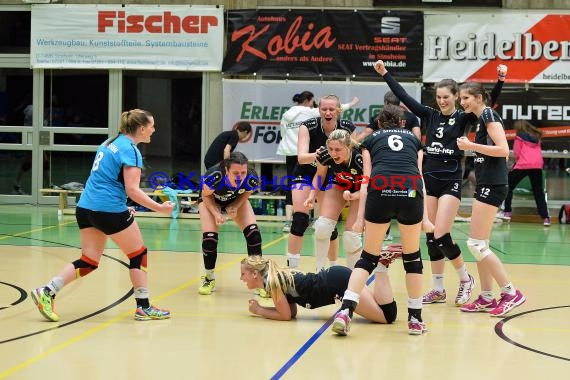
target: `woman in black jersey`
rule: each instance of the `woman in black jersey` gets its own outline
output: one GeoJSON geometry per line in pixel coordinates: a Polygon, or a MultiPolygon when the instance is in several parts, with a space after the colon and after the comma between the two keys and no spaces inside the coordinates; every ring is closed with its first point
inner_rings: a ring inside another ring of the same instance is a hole
{"type": "Polygon", "coordinates": [[[406,285],[408,292],[408,332],[412,335],[420,335],[428,329],[422,319],[422,264],[420,252],[420,237],[424,212],[424,193],[420,170],[421,166],[422,148],[421,143],[413,133],[401,127],[400,120],[402,114],[400,106],[386,105],[378,117],[382,128],[366,138],[361,145],[364,166],[364,177],[370,182],[363,181],[360,192],[360,201],[357,219],[353,227],[354,231],[362,231],[365,224],[365,236],[364,249],[352,272],[348,287],[344,294],[341,310],[336,314],[332,329],[341,336],[348,333],[352,314],[359,303],[361,292],[369,275],[377,268],[380,256],[380,248],[386,231],[393,217],[397,219],[403,251],[402,257],[406,276],[406,285]]]}
{"type": "MultiPolygon", "coordinates": [[[[263,288],[272,297],[275,307],[263,307],[255,300],[249,299],[249,312],[269,319],[289,321],[297,315],[297,305],[309,309],[313,309],[332,304],[341,297],[346,289],[350,276],[351,270],[342,266],[333,266],[316,274],[312,273],[304,273],[293,269],[278,267],[274,261],[260,256],[249,256],[241,261],[241,279],[249,289],[263,288]]],[[[377,283],[374,288],[374,292],[367,288],[362,291],[361,301],[355,311],[358,314],[371,321],[386,324],[390,324],[396,319],[397,309],[396,303],[391,294],[384,294],[377,283]]]]}
{"type": "MultiPolygon", "coordinates": [[[[360,184],[362,180],[363,168],[362,154],[358,143],[351,139],[350,133],[342,129],[332,131],[327,140],[326,147],[332,159],[328,165],[317,164],[317,170],[313,179],[312,188],[308,197],[304,204],[306,207],[313,208],[315,199],[321,189],[320,185],[325,177],[332,181],[323,193],[320,202],[320,215],[313,225],[315,232],[315,253],[317,265],[316,272],[324,269],[329,248],[331,235],[335,228],[339,217],[345,205],[349,201],[349,210],[345,223],[345,230],[343,234],[343,241],[346,254],[347,266],[352,269],[360,256],[362,249],[362,233],[353,231],[352,227],[356,219],[360,195],[360,184]]],[[[395,253],[400,250],[399,245],[394,244],[382,248],[385,253],[395,253]]],[[[391,288],[386,272],[381,277],[387,288],[391,288]]]]}
{"type": "MultiPolygon", "coordinates": [[[[446,295],[444,284],[444,260],[446,256],[458,273],[460,282],[455,302],[457,306],[465,304],[470,298],[475,285],[474,279],[468,272],[459,247],[452,239],[450,232],[459,208],[461,197],[462,172],[461,163],[464,154],[457,146],[457,138],[466,135],[477,119],[473,114],[456,108],[458,93],[457,83],[450,79],[444,79],[435,85],[438,109],[422,105],[410,96],[405,91],[392,77],[380,60],[379,71],[391,89],[410,110],[421,119],[426,130],[423,169],[426,192],[426,207],[429,220],[433,225],[433,230],[426,230],[426,242],[431,263],[433,287],[422,299],[423,303],[446,303],[446,295]]],[[[498,69],[499,79],[492,93],[493,104],[500,93],[506,73],[506,66],[500,65],[498,69]]]]}
{"type": "MultiPolygon", "coordinates": [[[[327,95],[320,98],[319,107],[320,117],[306,120],[299,128],[298,141],[298,163],[294,171],[294,177],[292,181],[293,217],[288,242],[287,262],[289,267],[296,268],[299,264],[304,234],[309,225],[309,208],[304,205],[311,189],[312,180],[316,170],[316,161],[326,165],[331,159],[325,146],[327,138],[331,132],[337,129],[343,129],[353,134],[355,127],[351,121],[338,119],[341,111],[339,98],[335,95],[327,95]]],[[[331,250],[328,255],[330,259],[335,260],[338,253],[338,233],[335,228],[331,237],[331,250]]]]}
{"type": "Polygon", "coordinates": [[[525,302],[525,296],[509,282],[504,266],[499,259],[490,249],[489,240],[493,224],[498,208],[505,198],[508,192],[508,174],[506,160],[509,154],[509,149],[505,135],[503,122],[498,113],[485,105],[486,94],[482,84],[470,82],[460,85],[460,94],[461,104],[466,112],[473,112],[478,118],[474,143],[466,137],[459,137],[457,142],[459,149],[472,151],[476,153],[475,164],[476,188],[472,205],[470,232],[467,245],[476,260],[481,284],[481,295],[473,302],[462,306],[461,310],[465,312],[488,312],[492,316],[500,317],[506,314],[511,310],[525,302]],[[493,278],[501,288],[500,300],[496,301],[492,292],[493,278]]]}
{"type": "Polygon", "coordinates": [[[258,188],[259,180],[257,174],[254,170],[248,167],[248,159],[242,152],[232,152],[229,157],[219,164],[212,167],[205,173],[198,200],[200,221],[202,229],[202,248],[204,264],[206,273],[202,278],[202,282],[198,290],[200,295],[211,295],[216,288],[214,271],[217,258],[218,234],[219,226],[225,223],[226,216],[234,221],[243,232],[247,245],[248,255],[262,255],[262,241],[260,231],[256,223],[256,218],[252,207],[248,199],[254,190],[258,188]]]}
{"type": "Polygon", "coordinates": [[[322,195],[320,199],[320,215],[314,223],[316,269],[317,273],[324,268],[330,244],[330,237],[336,227],[337,221],[346,203],[349,202],[350,206],[343,235],[344,246],[346,253],[348,267],[353,268],[362,248],[361,233],[357,233],[352,230],[358,208],[359,194],[359,183],[354,184],[362,175],[362,156],[359,149],[348,131],[341,129],[332,131],[325,144],[332,160],[325,165],[317,163],[317,169],[312,181],[312,188],[303,205],[312,210],[317,195],[322,195]],[[320,194],[321,185],[326,177],[331,180],[324,192],[320,194]]]}

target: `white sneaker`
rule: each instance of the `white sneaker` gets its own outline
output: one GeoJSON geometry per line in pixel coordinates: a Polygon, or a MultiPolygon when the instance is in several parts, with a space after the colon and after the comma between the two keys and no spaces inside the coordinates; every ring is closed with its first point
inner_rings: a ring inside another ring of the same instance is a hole
{"type": "Polygon", "coordinates": [[[469,273],[469,281],[460,281],[458,292],[455,301],[455,306],[461,306],[467,303],[471,297],[473,289],[475,288],[475,281],[473,277],[469,273]]]}

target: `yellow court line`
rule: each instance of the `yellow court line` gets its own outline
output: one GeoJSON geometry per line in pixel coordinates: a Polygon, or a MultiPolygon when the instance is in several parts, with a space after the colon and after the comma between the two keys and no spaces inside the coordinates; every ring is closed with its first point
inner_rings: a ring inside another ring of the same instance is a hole
{"type": "Polygon", "coordinates": [[[10,236],[6,236],[0,237],[0,240],[2,240],[14,237],[40,231],[50,229],[61,226],[73,223],[75,223],[75,219],[74,221],[71,221],[50,226],[44,227],[39,228],[15,234],[11,234],[10,236]]]}
{"type": "MultiPolygon", "coordinates": [[[[86,338],[115,324],[129,317],[132,317],[133,310],[130,310],[119,315],[106,322],[102,323],[97,326],[90,329],[51,348],[44,352],[24,361],[23,362],[0,373],[0,380],[37,362],[42,359],[86,338]]],[[[200,280],[200,276],[193,279],[155,298],[154,301],[158,301],[166,298],[189,287],[200,280]]],[[[222,271],[242,260],[242,255],[239,257],[215,269],[218,271],[222,271]]],[[[269,242],[261,247],[264,249],[276,244],[289,236],[285,235],[269,242]]]]}

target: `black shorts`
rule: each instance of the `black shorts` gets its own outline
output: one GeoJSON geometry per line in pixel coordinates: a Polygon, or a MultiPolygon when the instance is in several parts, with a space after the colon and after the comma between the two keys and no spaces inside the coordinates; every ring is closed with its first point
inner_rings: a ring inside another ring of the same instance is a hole
{"type": "Polygon", "coordinates": [[[367,194],[365,209],[365,220],[370,222],[379,224],[388,223],[395,217],[399,223],[406,225],[413,225],[422,221],[423,217],[424,205],[423,192],[414,190],[408,190],[408,197],[403,194],[394,195],[386,192],[391,190],[373,190],[367,194]]]}
{"type": "Polygon", "coordinates": [[[480,202],[494,206],[499,207],[506,198],[508,191],[508,185],[491,185],[477,184],[474,194],[474,198],[480,202]]]}
{"type": "Polygon", "coordinates": [[[81,229],[92,227],[101,231],[108,236],[122,231],[130,226],[134,221],[134,216],[127,210],[123,212],[115,213],[110,212],[94,211],[76,206],[76,220],[80,230],[81,229]]]}
{"type": "Polygon", "coordinates": [[[337,295],[337,298],[341,299],[347,289],[352,270],[348,268],[341,265],[336,265],[327,269],[326,281],[327,287],[331,289],[333,294],[337,295]]]}
{"type": "Polygon", "coordinates": [[[447,194],[454,196],[461,200],[461,179],[437,179],[433,177],[429,176],[424,176],[424,185],[426,189],[426,194],[434,197],[439,198],[447,194]]]}

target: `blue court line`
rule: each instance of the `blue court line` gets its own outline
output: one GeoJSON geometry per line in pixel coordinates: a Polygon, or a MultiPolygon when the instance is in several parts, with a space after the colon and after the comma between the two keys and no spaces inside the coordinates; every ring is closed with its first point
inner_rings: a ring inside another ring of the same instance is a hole
{"type": "MultiPolygon", "coordinates": [[[[271,380],[276,380],[281,378],[301,357],[316,341],[329,327],[333,322],[336,311],[324,324],[316,333],[312,335],[290,359],[271,377],[271,380]]],[[[371,275],[366,284],[369,285],[374,279],[374,275],[371,275]]]]}

